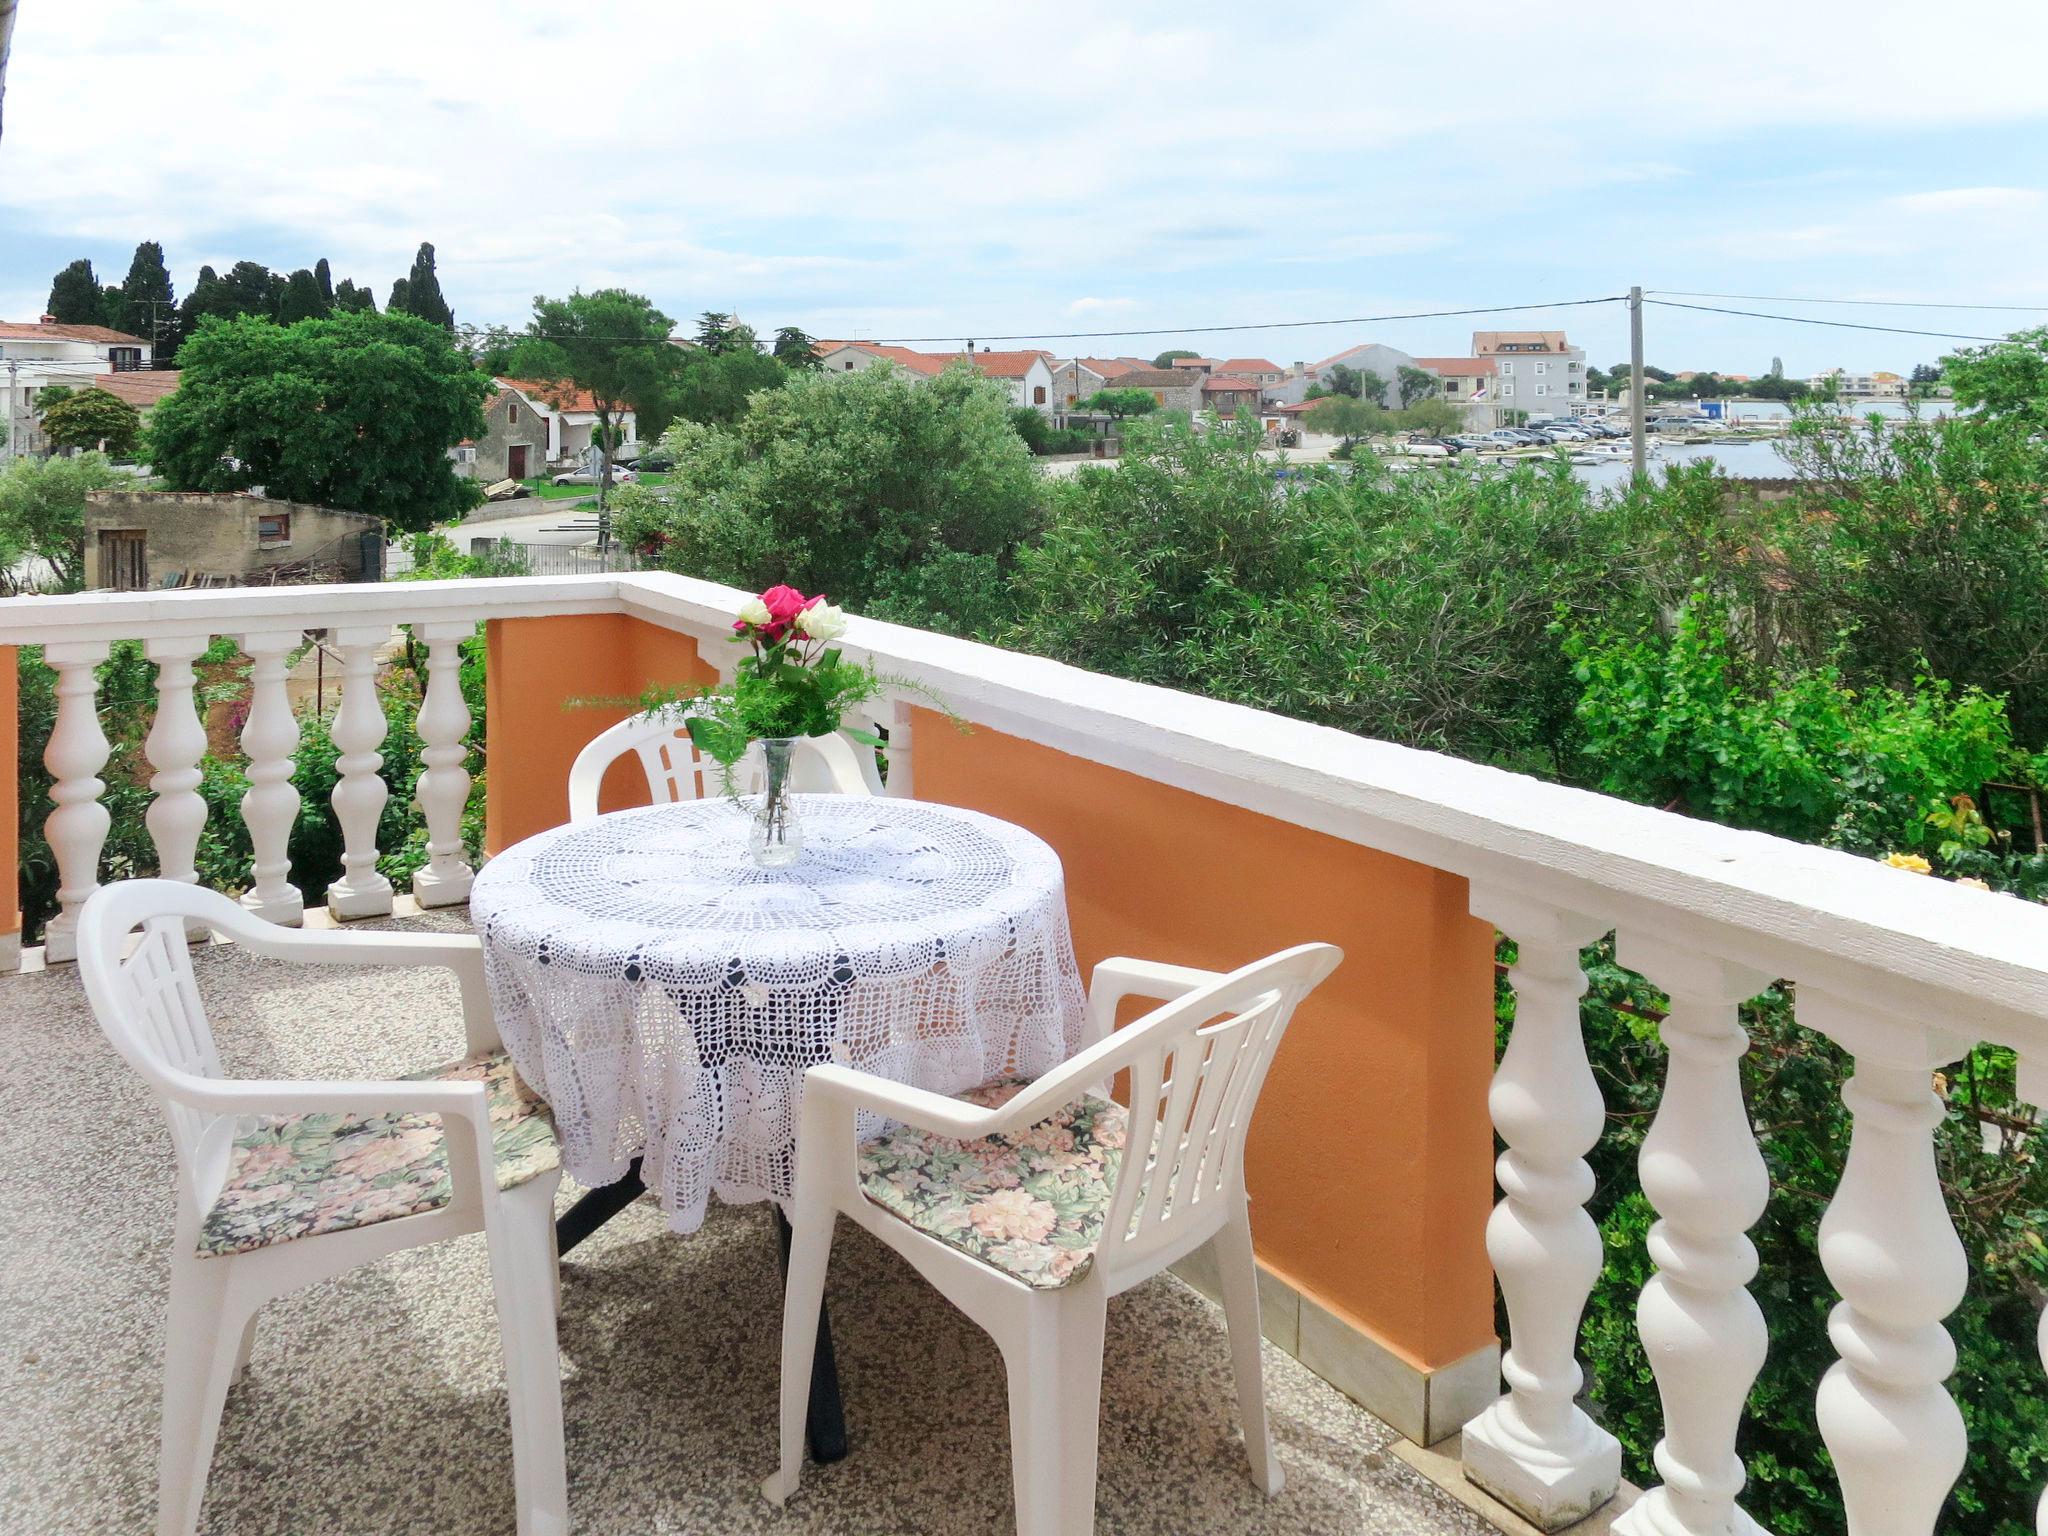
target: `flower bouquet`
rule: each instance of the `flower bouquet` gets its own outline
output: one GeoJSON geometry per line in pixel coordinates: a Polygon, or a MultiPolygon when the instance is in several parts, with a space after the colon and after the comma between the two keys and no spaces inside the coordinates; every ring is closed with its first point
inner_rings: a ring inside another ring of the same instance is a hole
{"type": "Polygon", "coordinates": [[[875,748],[882,745],[878,736],[846,725],[847,712],[882,693],[885,681],[869,668],[850,661],[831,643],[846,631],[846,614],[820,595],[808,597],[789,585],[776,585],[740,606],[731,641],[750,647],[750,654],[741,658],[730,681],[686,695],[661,690],[642,698],[643,709],[683,713],[685,727],[696,749],[722,766],[727,793],[737,792],[736,769],[756,741],[762,744],[761,780],[749,842],[757,864],[772,868],[793,862],[801,850],[801,829],[790,786],[791,760],[802,739],[840,733],[875,748]]]}

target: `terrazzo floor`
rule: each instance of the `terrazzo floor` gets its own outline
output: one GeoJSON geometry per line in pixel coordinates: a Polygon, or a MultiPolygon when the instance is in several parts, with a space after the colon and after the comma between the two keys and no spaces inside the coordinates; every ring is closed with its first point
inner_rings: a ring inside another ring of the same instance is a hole
{"type": "MultiPolygon", "coordinates": [[[[757,1482],[771,1468],[780,1280],[766,1207],[717,1208],[697,1235],[676,1238],[643,1201],[565,1260],[560,1331],[572,1517],[581,1536],[1005,1533],[1012,1528],[1003,1376],[994,1346],[884,1248],[842,1223],[829,1285],[853,1452],[834,1467],[807,1467],[803,1491],[781,1511],[761,1499],[757,1482]]],[[[166,1130],[152,1102],[94,1025],[72,967],[0,978],[0,1532],[39,1536],[152,1531],[172,1162],[166,1130]]],[[[396,1256],[268,1307],[248,1374],[229,1397],[201,1529],[219,1536],[511,1533],[513,1524],[504,1388],[482,1240],[476,1237],[396,1256]]],[[[1107,1343],[1097,1530],[1107,1536],[1350,1536],[1377,1533],[1483,1536],[1492,1529],[1390,1453],[1395,1434],[1282,1352],[1266,1349],[1266,1380],[1287,1489],[1267,1502],[1246,1481],[1220,1311],[1165,1275],[1113,1302],[1107,1343]]],[[[231,1075],[382,1076],[456,1057],[461,1045],[453,982],[435,972],[305,970],[209,945],[196,960],[223,1057],[231,1075]]],[[[404,927],[462,927],[444,913],[404,927]]]]}

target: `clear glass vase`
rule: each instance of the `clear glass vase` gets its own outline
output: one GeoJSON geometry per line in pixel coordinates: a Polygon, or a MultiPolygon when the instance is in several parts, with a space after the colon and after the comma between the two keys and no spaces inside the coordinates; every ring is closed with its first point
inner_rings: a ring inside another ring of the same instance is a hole
{"type": "Polygon", "coordinates": [[[792,758],[800,738],[764,738],[760,740],[761,758],[759,786],[754,796],[749,837],[750,854],[755,865],[764,868],[784,868],[798,860],[804,836],[792,781],[792,758]]]}

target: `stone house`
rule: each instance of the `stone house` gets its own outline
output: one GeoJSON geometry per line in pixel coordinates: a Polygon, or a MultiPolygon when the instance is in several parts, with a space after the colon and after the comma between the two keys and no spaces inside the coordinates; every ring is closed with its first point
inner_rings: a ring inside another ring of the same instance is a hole
{"type": "Polygon", "coordinates": [[[543,473],[550,459],[548,419],[517,390],[502,388],[486,403],[484,436],[457,446],[458,470],[488,485],[507,478],[523,479],[543,473]],[[467,457],[459,450],[470,449],[467,457]]]}
{"type": "Polygon", "coordinates": [[[381,519],[365,514],[235,492],[163,492],[119,490],[88,493],[84,514],[84,586],[97,590],[139,590],[192,585],[245,585],[269,579],[375,581],[383,578],[385,537],[381,519]]]}
{"type": "Polygon", "coordinates": [[[1115,377],[1114,387],[1120,389],[1141,389],[1152,395],[1159,409],[1192,414],[1202,409],[1205,377],[1202,373],[1175,369],[1142,368],[1131,370],[1115,377]]]}
{"type": "Polygon", "coordinates": [[[1205,407],[1224,419],[1234,417],[1240,409],[1258,410],[1261,402],[1261,387],[1254,381],[1246,378],[1211,375],[1202,381],[1202,395],[1205,407]]]}
{"type": "MultiPolygon", "coordinates": [[[[542,418],[547,446],[546,462],[582,464],[591,446],[598,421],[596,402],[591,392],[570,385],[500,377],[495,380],[501,396],[509,392],[517,396],[522,405],[521,417],[528,411],[542,418]]],[[[637,417],[630,408],[624,408],[614,417],[614,426],[620,430],[620,446],[637,443],[637,417]]]]}
{"type": "Polygon", "coordinates": [[[1136,367],[1149,366],[1124,359],[1074,358],[1055,363],[1051,368],[1052,397],[1056,410],[1069,410],[1104,389],[1116,387],[1114,381],[1136,367]]]}

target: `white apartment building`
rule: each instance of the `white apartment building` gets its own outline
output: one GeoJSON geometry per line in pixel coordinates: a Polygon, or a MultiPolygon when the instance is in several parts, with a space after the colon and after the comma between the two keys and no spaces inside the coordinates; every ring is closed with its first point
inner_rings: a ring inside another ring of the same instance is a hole
{"type": "Polygon", "coordinates": [[[1474,331],[1470,355],[1493,360],[1495,367],[1494,399],[1502,410],[1518,410],[1534,415],[1569,415],[1582,408],[1586,400],[1585,352],[1570,345],[1562,331],[1474,331]]]}
{"type": "Polygon", "coordinates": [[[59,324],[46,317],[36,322],[0,322],[0,428],[0,463],[18,454],[40,453],[43,447],[34,401],[41,390],[58,383],[77,391],[92,387],[100,374],[150,367],[152,345],[142,338],[101,326],[59,324]]]}
{"type": "Polygon", "coordinates": [[[1894,372],[1853,373],[1847,370],[1836,368],[1811,377],[1808,384],[1817,392],[1831,391],[1840,399],[1871,399],[1904,398],[1907,393],[1907,379],[1894,372]]]}

